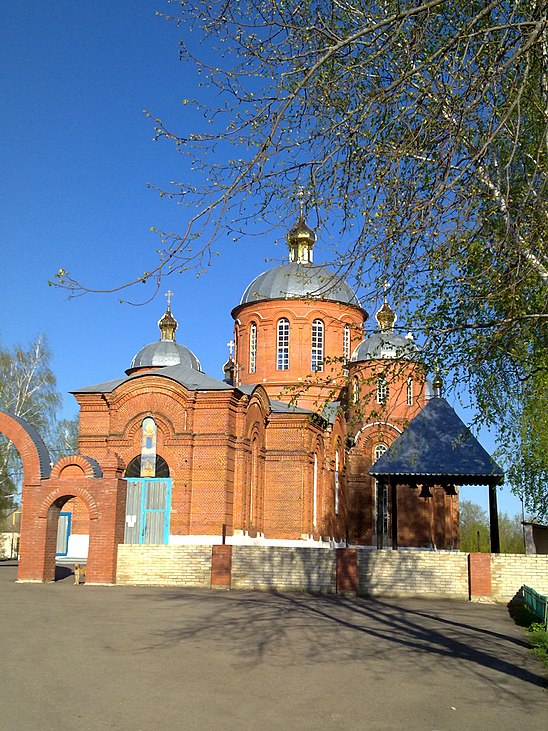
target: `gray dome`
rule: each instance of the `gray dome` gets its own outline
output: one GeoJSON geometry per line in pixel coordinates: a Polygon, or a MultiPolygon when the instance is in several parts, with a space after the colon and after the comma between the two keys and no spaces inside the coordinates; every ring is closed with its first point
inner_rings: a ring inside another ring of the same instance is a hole
{"type": "Polygon", "coordinates": [[[128,372],[135,368],[149,367],[153,368],[180,364],[201,372],[202,370],[199,360],[189,348],[172,340],[163,340],[149,344],[142,348],[134,357],[128,372]]]}
{"type": "Polygon", "coordinates": [[[391,330],[384,330],[366,338],[357,346],[352,355],[351,360],[353,362],[370,360],[375,359],[392,359],[417,360],[419,351],[416,345],[409,339],[397,334],[391,330]]]}
{"type": "Polygon", "coordinates": [[[256,277],[246,289],[240,301],[241,305],[265,300],[282,299],[313,298],[344,303],[361,307],[359,300],[351,288],[346,282],[327,267],[301,262],[290,262],[278,266],[263,273],[256,277]]]}

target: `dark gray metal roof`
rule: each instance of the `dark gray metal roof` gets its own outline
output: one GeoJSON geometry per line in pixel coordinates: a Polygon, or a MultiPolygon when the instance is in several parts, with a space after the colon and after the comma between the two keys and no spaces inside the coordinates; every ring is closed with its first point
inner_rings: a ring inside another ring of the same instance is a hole
{"type": "Polygon", "coordinates": [[[23,418],[12,414],[0,408],[0,412],[8,415],[25,429],[36,448],[39,460],[40,470],[40,477],[45,479],[49,477],[51,472],[51,460],[49,452],[42,438],[36,428],[23,418]]]}
{"type": "Polygon", "coordinates": [[[340,277],[327,267],[301,262],[289,262],[263,272],[253,280],[243,293],[240,304],[244,304],[266,300],[279,299],[315,298],[316,299],[334,301],[361,307],[359,300],[349,285],[340,277]]]}
{"type": "Polygon", "coordinates": [[[158,367],[171,366],[179,364],[192,368],[198,371],[202,370],[199,360],[191,350],[185,346],[172,340],[161,340],[145,346],[135,355],[128,370],[139,367],[158,367]]]}
{"type": "Polygon", "coordinates": [[[182,364],[170,366],[162,368],[143,371],[121,378],[86,387],[76,389],[71,393],[110,393],[123,383],[142,377],[152,375],[167,378],[176,382],[183,386],[188,390],[194,391],[201,390],[232,390],[235,388],[225,382],[212,378],[204,373],[193,368],[182,364]]]}
{"type": "Polygon", "coordinates": [[[453,409],[443,398],[436,397],[431,399],[410,423],[405,430],[369,470],[369,474],[375,477],[416,477],[449,478],[457,484],[500,484],[505,473],[480,444],[453,409]]]}
{"type": "Polygon", "coordinates": [[[311,415],[315,413],[310,410],[290,404],[280,401],[274,399],[270,399],[271,408],[273,413],[284,413],[307,414],[311,415]]]}
{"type": "Polygon", "coordinates": [[[330,425],[334,424],[341,405],[340,401],[327,402],[324,407],[322,412],[322,416],[330,425]]]}
{"type": "Polygon", "coordinates": [[[418,348],[411,340],[396,333],[392,330],[385,330],[374,334],[366,338],[357,346],[352,355],[351,360],[354,362],[375,359],[393,359],[416,360],[418,356],[418,348]]]}

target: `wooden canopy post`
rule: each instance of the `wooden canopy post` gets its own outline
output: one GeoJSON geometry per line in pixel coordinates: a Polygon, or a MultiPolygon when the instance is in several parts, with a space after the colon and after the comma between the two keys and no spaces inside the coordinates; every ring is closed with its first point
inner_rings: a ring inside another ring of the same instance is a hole
{"type": "Polygon", "coordinates": [[[491,553],[500,553],[500,544],[499,527],[497,501],[496,485],[491,484],[489,487],[489,508],[490,530],[491,553]]]}
{"type": "Polygon", "coordinates": [[[398,522],[397,499],[397,483],[394,479],[391,483],[391,528],[392,550],[398,550],[398,522]]]}

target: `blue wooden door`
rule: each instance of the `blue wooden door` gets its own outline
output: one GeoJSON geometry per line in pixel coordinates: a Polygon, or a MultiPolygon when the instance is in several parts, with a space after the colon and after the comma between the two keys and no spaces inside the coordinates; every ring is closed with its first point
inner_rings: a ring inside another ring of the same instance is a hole
{"type": "Polygon", "coordinates": [[[169,537],[171,491],[172,481],[168,478],[136,478],[127,480],[127,491],[125,537],[125,543],[136,544],[167,544],[169,537]]]}
{"type": "Polygon", "coordinates": [[[56,546],[56,556],[68,556],[68,542],[71,531],[71,524],[72,514],[69,512],[60,512],[58,520],[58,526],[56,546]]]}

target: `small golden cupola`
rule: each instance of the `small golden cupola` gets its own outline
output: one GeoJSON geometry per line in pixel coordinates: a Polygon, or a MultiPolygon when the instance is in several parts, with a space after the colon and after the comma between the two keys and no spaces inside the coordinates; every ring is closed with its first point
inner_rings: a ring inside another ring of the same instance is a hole
{"type": "Polygon", "coordinates": [[[161,341],[175,341],[175,332],[178,326],[178,322],[173,316],[171,312],[171,298],[173,292],[169,291],[166,295],[168,299],[166,312],[158,322],[158,326],[161,333],[161,341]]]}
{"type": "Polygon", "coordinates": [[[378,311],[375,316],[378,323],[381,331],[393,330],[397,317],[396,313],[394,311],[390,306],[385,299],[384,303],[378,311]]]}
{"type": "Polygon", "coordinates": [[[299,219],[295,225],[289,232],[287,236],[287,242],[289,250],[289,258],[290,262],[307,263],[312,263],[313,259],[313,247],[317,238],[315,233],[306,223],[303,211],[301,208],[299,219]]]}

